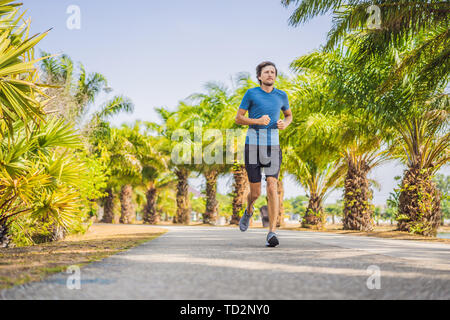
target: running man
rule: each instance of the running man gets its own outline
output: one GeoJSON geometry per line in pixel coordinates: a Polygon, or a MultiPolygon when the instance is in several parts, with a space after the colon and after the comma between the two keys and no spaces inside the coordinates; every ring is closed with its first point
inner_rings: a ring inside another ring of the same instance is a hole
{"type": "Polygon", "coordinates": [[[279,144],[279,130],[284,130],[289,126],[293,119],[286,93],[274,87],[278,72],[274,63],[267,61],[257,65],[257,76],[260,86],[246,91],[236,117],[236,123],[240,125],[248,125],[249,129],[247,134],[245,148],[245,165],[250,184],[250,192],[248,196],[247,207],[239,223],[240,230],[244,232],[248,229],[250,219],[254,212],[254,204],[261,194],[262,169],[264,169],[267,185],[268,208],[269,214],[269,231],[267,238],[266,246],[275,247],[280,244],[276,232],[277,219],[279,212],[278,189],[278,181],[282,159],[282,151],[279,144]],[[280,120],[280,110],[284,112],[284,120],[280,120]],[[249,112],[248,118],[244,115],[249,112]]]}

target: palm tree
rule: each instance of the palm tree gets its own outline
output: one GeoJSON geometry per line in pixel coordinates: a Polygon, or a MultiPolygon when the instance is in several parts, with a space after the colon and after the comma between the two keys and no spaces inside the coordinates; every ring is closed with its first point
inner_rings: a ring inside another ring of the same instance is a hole
{"type": "Polygon", "coordinates": [[[107,187],[105,191],[106,195],[103,199],[103,204],[104,208],[103,215],[101,221],[101,222],[106,223],[113,223],[114,221],[114,202],[115,196],[113,190],[114,189],[110,186],[111,187],[107,187]]]}
{"type": "MultiPolygon", "coordinates": [[[[122,152],[121,147],[125,142],[124,138],[117,135],[117,131],[110,127],[108,120],[112,117],[122,112],[131,113],[134,109],[134,104],[129,98],[122,96],[117,96],[102,105],[100,109],[92,115],[91,119],[87,124],[83,131],[88,138],[87,144],[88,144],[92,154],[97,157],[104,160],[106,168],[109,170],[106,174],[109,178],[105,192],[105,196],[102,200],[104,208],[104,213],[101,221],[105,223],[114,223],[114,208],[115,190],[118,186],[118,181],[114,175],[122,171],[120,165],[115,161],[121,157],[116,154],[122,152]]],[[[127,155],[121,154],[122,163],[126,166],[127,155]]]]}
{"type": "Polygon", "coordinates": [[[449,34],[450,8],[447,2],[438,0],[411,1],[413,0],[398,1],[394,0],[369,2],[359,1],[282,0],[281,2],[285,7],[293,3],[297,5],[289,20],[290,24],[294,26],[304,23],[316,16],[333,11],[333,26],[328,35],[328,42],[325,48],[330,49],[346,39],[349,34],[356,33],[359,37],[353,37],[352,41],[359,52],[359,59],[365,62],[375,56],[383,57],[393,48],[401,47],[414,39],[413,45],[405,53],[399,64],[395,65],[388,82],[391,86],[395,80],[400,81],[405,74],[418,67],[421,80],[437,86],[448,76],[450,69],[448,50],[450,38],[449,34]],[[366,28],[370,13],[367,11],[370,5],[375,5],[381,10],[381,25],[377,28],[366,28]]]}
{"type": "Polygon", "coordinates": [[[133,201],[133,187],[131,184],[127,183],[122,185],[120,192],[121,214],[119,221],[120,223],[125,224],[129,224],[133,223],[136,215],[136,210],[135,205],[133,201]]]}
{"type": "Polygon", "coordinates": [[[172,173],[159,173],[157,180],[149,180],[147,185],[146,198],[147,202],[144,208],[144,214],[143,219],[144,223],[152,224],[156,224],[160,221],[161,217],[160,213],[158,211],[157,205],[158,197],[163,196],[162,192],[167,189],[171,189],[176,187],[176,180],[172,173]]]}
{"type": "Polygon", "coordinates": [[[106,78],[100,73],[92,73],[88,74],[82,64],[79,65],[80,72],[75,89],[74,96],[76,101],[79,108],[76,114],[77,118],[81,120],[83,116],[87,113],[89,105],[94,103],[96,97],[102,90],[107,92],[111,90],[108,86],[106,78]]]}
{"type": "Polygon", "coordinates": [[[222,139],[226,134],[226,129],[231,129],[234,123],[235,111],[233,103],[235,99],[232,92],[224,85],[220,83],[208,82],[205,86],[207,94],[192,94],[187,100],[196,104],[183,111],[185,116],[189,120],[185,123],[189,127],[196,125],[201,126],[203,130],[213,129],[220,134],[218,144],[216,140],[210,141],[211,137],[207,138],[203,136],[201,150],[212,156],[214,161],[214,157],[218,156],[221,161],[211,163],[206,159],[197,165],[197,170],[205,176],[206,182],[206,211],[203,215],[203,222],[206,224],[213,224],[217,221],[219,204],[216,198],[217,188],[217,180],[220,174],[226,172],[230,168],[223,160],[224,154],[226,157],[226,139],[222,139]],[[222,152],[216,154],[220,149],[222,152]]]}
{"type": "Polygon", "coordinates": [[[314,160],[310,159],[302,160],[298,153],[293,150],[288,149],[285,157],[289,159],[297,166],[288,168],[288,172],[294,176],[296,180],[306,191],[309,199],[307,209],[302,221],[302,226],[322,229],[325,223],[325,217],[323,204],[328,195],[342,184],[342,178],[344,173],[339,165],[331,161],[325,164],[318,165],[314,160]]]}
{"type": "MultiPolygon", "coordinates": [[[[404,175],[400,197],[399,214],[397,218],[399,230],[430,236],[436,235],[441,213],[439,196],[432,179],[437,170],[449,160],[447,151],[450,141],[450,137],[448,133],[448,120],[449,110],[448,94],[445,93],[447,83],[443,83],[437,87],[423,81],[420,67],[403,78],[402,82],[388,90],[380,92],[376,97],[375,103],[368,104],[364,107],[367,113],[377,118],[382,128],[390,128],[398,134],[393,143],[397,148],[395,157],[404,162],[408,168],[404,175]]],[[[376,61],[378,66],[386,69],[398,62],[396,56],[385,56],[384,61],[376,61]]]]}
{"type": "MultiPolygon", "coordinates": [[[[94,103],[96,98],[101,91],[109,92],[111,89],[107,87],[107,80],[101,73],[87,73],[83,64],[79,63],[78,70],[75,70],[73,59],[66,55],[62,55],[59,57],[51,57],[42,61],[40,66],[41,72],[41,77],[49,87],[45,93],[55,98],[50,101],[46,109],[63,117],[70,121],[74,121],[81,127],[82,118],[87,113],[89,105],[94,103]]],[[[51,55],[46,52],[41,52],[42,57],[51,55]]],[[[116,97],[117,100],[122,97],[116,97]]]]}
{"type": "Polygon", "coordinates": [[[189,195],[189,189],[188,180],[190,172],[186,167],[178,167],[175,172],[178,180],[177,187],[177,195],[176,199],[177,203],[177,213],[173,220],[173,223],[185,224],[189,224],[191,211],[189,195]]]}
{"type": "Polygon", "coordinates": [[[175,185],[175,179],[174,175],[168,172],[168,166],[169,160],[168,156],[163,154],[160,150],[163,139],[157,136],[151,136],[150,132],[153,127],[151,123],[147,124],[150,130],[146,130],[138,120],[131,129],[128,130],[127,139],[133,144],[134,150],[138,160],[142,164],[141,180],[139,184],[145,186],[146,201],[143,218],[144,223],[155,224],[160,220],[156,210],[157,193],[164,188],[170,187],[175,185]]]}
{"type": "Polygon", "coordinates": [[[79,108],[73,95],[73,91],[74,64],[72,59],[66,55],[62,55],[59,57],[53,57],[49,52],[41,51],[41,57],[49,57],[41,61],[39,70],[40,72],[40,77],[44,83],[49,86],[44,90],[49,96],[53,97],[46,106],[46,110],[61,117],[65,117],[69,121],[75,121],[77,111],[79,108]]]}
{"type": "Polygon", "coordinates": [[[30,20],[25,21],[22,25],[19,24],[23,15],[19,15],[19,10],[15,8],[22,4],[7,0],[0,3],[0,24],[2,27],[0,31],[0,74],[1,78],[0,85],[0,112],[1,120],[0,133],[3,134],[4,130],[9,130],[11,135],[13,135],[13,123],[19,120],[25,124],[25,129],[28,133],[28,124],[43,121],[45,113],[44,108],[48,98],[40,88],[42,86],[35,81],[37,72],[34,64],[45,58],[34,59],[33,52],[33,48],[47,35],[48,31],[44,33],[29,37],[30,27],[30,20]]]}
{"type": "Polygon", "coordinates": [[[346,172],[344,187],[344,217],[343,222],[345,230],[352,230],[371,231],[373,228],[373,205],[371,202],[373,195],[370,189],[370,182],[376,185],[375,181],[368,179],[369,172],[382,163],[389,160],[387,151],[381,149],[381,140],[376,136],[372,136],[368,135],[364,136],[360,135],[352,144],[348,145],[342,155],[345,162],[346,172]]]}
{"type": "Polygon", "coordinates": [[[82,179],[79,172],[83,172],[82,164],[74,158],[69,149],[80,148],[80,139],[69,125],[55,119],[46,119],[45,107],[49,98],[42,90],[42,85],[36,82],[37,71],[34,64],[46,58],[34,59],[33,51],[36,44],[46,36],[47,32],[30,37],[30,19],[21,24],[23,16],[17,9],[21,4],[6,0],[0,3],[0,16],[1,32],[0,43],[1,102],[0,113],[0,155],[1,159],[0,174],[0,246],[8,246],[11,239],[11,228],[21,230],[31,242],[36,229],[24,228],[21,223],[26,219],[32,222],[31,226],[42,227],[55,235],[54,228],[61,228],[65,232],[81,225],[80,194],[77,185],[82,179]]]}
{"type": "Polygon", "coordinates": [[[119,221],[122,223],[131,223],[135,217],[135,209],[132,198],[132,186],[138,183],[141,177],[142,165],[136,155],[132,143],[128,140],[129,136],[129,128],[125,125],[121,128],[111,128],[107,122],[101,122],[102,125],[92,133],[91,142],[93,146],[93,153],[104,158],[108,169],[108,179],[107,186],[105,190],[106,196],[103,200],[104,202],[104,214],[102,220],[105,224],[114,222],[114,203],[115,193],[119,190],[121,203],[121,216],[119,221]]]}
{"type": "Polygon", "coordinates": [[[112,175],[120,189],[121,216],[120,217],[119,222],[125,224],[129,224],[133,222],[136,216],[135,206],[133,200],[133,185],[138,184],[141,178],[141,174],[143,167],[129,138],[129,128],[124,124],[121,129],[117,129],[113,128],[113,144],[112,148],[114,151],[111,156],[112,164],[112,175]]]}
{"type": "Polygon", "coordinates": [[[429,100],[429,105],[434,106],[421,116],[415,115],[395,124],[401,136],[398,140],[398,150],[397,157],[408,165],[402,181],[397,219],[399,230],[417,233],[429,236],[435,236],[441,220],[440,193],[433,181],[433,177],[440,168],[449,161],[448,149],[450,145],[450,134],[448,130],[449,108],[449,97],[445,94],[429,100]]]}
{"type": "Polygon", "coordinates": [[[335,120],[324,115],[315,114],[311,114],[304,118],[298,117],[289,128],[289,140],[288,147],[284,149],[284,156],[287,172],[294,176],[295,180],[305,189],[308,195],[309,201],[307,209],[302,221],[303,227],[315,227],[322,228],[325,222],[325,217],[323,209],[323,203],[330,192],[342,186],[342,180],[345,173],[344,167],[339,156],[339,141],[336,133],[332,131],[335,127],[335,120]]]}
{"type": "Polygon", "coordinates": [[[171,157],[168,167],[177,176],[177,192],[176,197],[177,207],[177,211],[173,221],[174,223],[189,224],[190,220],[191,210],[190,204],[188,179],[194,167],[192,164],[191,141],[190,135],[184,143],[187,143],[189,152],[184,152],[187,150],[181,150],[177,157],[174,153],[177,147],[182,146],[182,143],[174,140],[177,133],[180,133],[179,129],[183,129],[183,124],[186,120],[182,112],[188,108],[185,103],[180,103],[176,112],[170,112],[163,108],[157,108],[155,109],[161,118],[163,122],[162,124],[152,123],[147,123],[161,138],[159,151],[166,156],[171,157]]]}
{"type": "MultiPolygon", "coordinates": [[[[80,174],[84,169],[83,164],[76,160],[68,153],[69,149],[81,147],[81,141],[71,126],[60,120],[52,119],[42,126],[31,125],[28,138],[23,122],[16,122],[14,126],[15,136],[8,136],[2,138],[0,157],[3,164],[0,173],[0,242],[2,246],[8,246],[10,239],[8,231],[12,224],[21,222],[17,219],[28,214],[35,223],[42,221],[49,224],[51,228],[56,228],[64,233],[72,229],[80,217],[80,196],[78,186],[81,178],[80,174]]],[[[50,231],[55,237],[58,232],[50,231]]]]}
{"type": "MultiPolygon", "coordinates": [[[[387,144],[395,135],[392,129],[384,126],[376,117],[369,113],[361,112],[361,106],[365,106],[377,104],[377,89],[380,82],[378,73],[372,67],[371,72],[363,68],[359,68],[356,64],[351,52],[341,49],[330,52],[315,52],[296,59],[292,64],[293,69],[299,72],[307,72],[324,78],[328,91],[334,95],[333,99],[338,103],[328,104],[330,111],[338,112],[343,115],[340,125],[341,145],[342,150],[341,155],[346,167],[346,174],[344,198],[344,229],[370,231],[373,227],[373,206],[370,202],[372,195],[369,189],[370,182],[367,176],[372,169],[389,160],[389,155],[392,147],[387,144]]],[[[373,180],[371,184],[377,184],[373,180]]]]}
{"type": "Polygon", "coordinates": [[[331,92],[327,89],[325,80],[322,76],[316,77],[300,74],[293,82],[292,90],[299,92],[291,102],[292,113],[296,115],[291,124],[280,137],[280,142],[283,146],[283,167],[307,192],[309,200],[308,207],[301,224],[306,227],[323,227],[325,217],[322,204],[330,192],[342,186],[345,171],[340,154],[341,143],[340,138],[340,132],[341,116],[333,114],[331,106],[334,102],[331,92]]]}

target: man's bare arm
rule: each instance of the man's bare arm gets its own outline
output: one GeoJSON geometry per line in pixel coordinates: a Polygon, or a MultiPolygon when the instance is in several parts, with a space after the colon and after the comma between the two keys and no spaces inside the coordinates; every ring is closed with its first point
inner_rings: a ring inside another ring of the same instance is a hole
{"type": "Polygon", "coordinates": [[[266,115],[258,119],[252,119],[245,116],[247,112],[247,110],[239,108],[235,121],[237,125],[268,125],[270,122],[270,117],[266,115]]]}
{"type": "Polygon", "coordinates": [[[287,109],[289,110],[283,111],[283,112],[285,119],[283,120],[280,119],[277,123],[277,126],[279,130],[283,130],[287,128],[291,123],[293,119],[293,117],[291,109],[287,109]]]}

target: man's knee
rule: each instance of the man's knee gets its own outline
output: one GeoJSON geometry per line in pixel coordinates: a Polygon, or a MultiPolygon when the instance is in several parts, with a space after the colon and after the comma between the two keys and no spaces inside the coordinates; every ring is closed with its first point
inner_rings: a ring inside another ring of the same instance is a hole
{"type": "Polygon", "coordinates": [[[278,180],[274,178],[268,178],[267,181],[267,192],[268,196],[277,194],[278,188],[278,180]]]}
{"type": "Polygon", "coordinates": [[[255,201],[259,198],[261,194],[261,190],[260,190],[254,189],[256,190],[251,190],[250,194],[248,195],[250,195],[250,199],[251,201],[255,201]]]}
{"type": "Polygon", "coordinates": [[[250,198],[251,201],[255,201],[260,197],[261,193],[262,192],[253,192],[255,193],[251,193],[250,198]]]}

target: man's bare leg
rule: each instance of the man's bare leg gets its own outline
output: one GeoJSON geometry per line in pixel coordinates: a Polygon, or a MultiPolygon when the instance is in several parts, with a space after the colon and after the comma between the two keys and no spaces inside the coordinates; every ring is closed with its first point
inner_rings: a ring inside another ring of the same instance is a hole
{"type": "Polygon", "coordinates": [[[247,198],[247,213],[251,215],[252,213],[253,215],[253,206],[254,204],[260,196],[261,194],[261,182],[257,183],[250,183],[250,191],[247,198]]]}
{"type": "Polygon", "coordinates": [[[276,230],[278,214],[279,214],[279,210],[278,189],[278,181],[276,178],[272,177],[267,177],[267,193],[268,201],[269,223],[269,232],[275,232],[276,230]]]}

